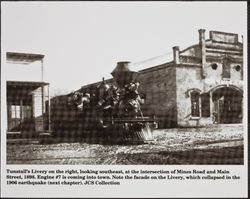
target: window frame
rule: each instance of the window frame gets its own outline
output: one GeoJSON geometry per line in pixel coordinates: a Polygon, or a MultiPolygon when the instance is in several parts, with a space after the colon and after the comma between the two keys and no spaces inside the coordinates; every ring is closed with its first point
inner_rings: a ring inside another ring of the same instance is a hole
{"type": "Polygon", "coordinates": [[[200,92],[193,90],[195,91],[190,92],[191,109],[191,119],[201,118],[199,117],[201,117],[200,104],[201,106],[200,99],[200,92]],[[194,101],[197,104],[195,105],[194,106],[194,101]],[[194,107],[196,107],[196,110],[194,110],[194,107]],[[194,114],[194,111],[196,111],[196,114],[194,114]],[[195,97],[196,99],[193,98],[195,97]]]}
{"type": "Polygon", "coordinates": [[[19,105],[11,105],[11,119],[21,119],[21,106],[19,105]]]}

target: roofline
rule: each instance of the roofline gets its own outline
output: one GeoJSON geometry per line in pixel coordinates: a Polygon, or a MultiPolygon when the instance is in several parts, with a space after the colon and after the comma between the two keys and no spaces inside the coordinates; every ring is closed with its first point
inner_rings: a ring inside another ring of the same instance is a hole
{"type": "Polygon", "coordinates": [[[39,54],[26,53],[10,52],[6,52],[6,55],[7,61],[22,62],[26,62],[26,64],[29,63],[36,61],[42,61],[44,59],[45,55],[39,54]]]}
{"type": "Polygon", "coordinates": [[[199,46],[199,44],[196,44],[192,45],[186,48],[185,49],[180,51],[180,53],[182,53],[194,47],[199,46]]]}
{"type": "Polygon", "coordinates": [[[31,85],[42,86],[49,85],[49,83],[47,82],[42,82],[28,81],[6,81],[7,85],[21,85],[19,84],[24,85],[28,85],[33,86],[31,85]]]}
{"type": "Polygon", "coordinates": [[[209,36],[213,33],[225,34],[226,35],[237,36],[238,38],[238,34],[236,33],[231,33],[222,31],[218,31],[210,30],[209,32],[209,36]]]}
{"type": "Polygon", "coordinates": [[[163,68],[168,66],[172,64],[174,64],[174,62],[172,61],[168,62],[162,64],[147,68],[137,71],[140,73],[141,72],[147,72],[153,70],[157,68],[163,68]]]}
{"type": "MultiPolygon", "coordinates": [[[[155,69],[161,67],[159,68],[163,68],[173,64],[175,62],[171,61],[169,62],[168,62],[158,65],[148,68],[144,69],[138,71],[138,73],[143,72],[148,72],[155,69]]],[[[98,85],[98,84],[102,83],[102,81],[98,81],[98,82],[93,83],[82,86],[81,88],[76,91],[78,91],[82,89],[86,88],[90,86],[98,85]]],[[[109,78],[109,79],[104,80],[106,81],[111,81],[115,79],[113,78],[109,78]]]]}

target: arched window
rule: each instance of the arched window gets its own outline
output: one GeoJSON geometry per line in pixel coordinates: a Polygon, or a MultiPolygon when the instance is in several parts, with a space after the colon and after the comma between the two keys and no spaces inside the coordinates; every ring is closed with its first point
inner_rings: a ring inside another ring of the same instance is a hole
{"type": "Polygon", "coordinates": [[[200,96],[199,92],[195,91],[191,92],[191,116],[195,117],[199,117],[200,116],[200,112],[199,107],[200,106],[199,103],[199,96],[200,96]]]}

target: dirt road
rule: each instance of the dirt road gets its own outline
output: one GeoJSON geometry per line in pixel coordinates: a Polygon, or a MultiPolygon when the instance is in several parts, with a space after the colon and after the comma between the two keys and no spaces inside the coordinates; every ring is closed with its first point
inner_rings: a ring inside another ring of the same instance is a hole
{"type": "Polygon", "coordinates": [[[153,133],[155,141],[140,145],[115,145],[93,144],[76,142],[72,143],[40,144],[30,142],[25,144],[21,143],[17,144],[14,142],[7,144],[7,163],[10,164],[126,164],[124,165],[133,164],[243,164],[243,127],[239,125],[230,125],[224,126],[222,125],[215,128],[185,128],[157,130],[153,133]]]}

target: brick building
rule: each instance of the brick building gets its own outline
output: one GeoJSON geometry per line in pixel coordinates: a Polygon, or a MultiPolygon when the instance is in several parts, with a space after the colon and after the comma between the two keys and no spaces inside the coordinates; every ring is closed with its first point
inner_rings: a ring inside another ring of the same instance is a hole
{"type": "MultiPolygon", "coordinates": [[[[159,61],[155,64],[152,62],[143,67],[145,68],[140,70],[137,79],[140,83],[140,92],[145,102],[142,106],[143,114],[149,116],[156,116],[160,128],[164,128],[180,126],[197,126],[210,125],[216,123],[241,123],[243,116],[243,44],[240,42],[237,34],[214,31],[210,31],[208,40],[205,37],[205,29],[199,29],[199,43],[182,50],[177,46],[173,47],[173,54],[172,58],[169,62],[164,58],[159,61]]],[[[90,91],[92,87],[98,85],[98,81],[97,83],[84,86],[79,90],[83,92],[90,91]]],[[[129,68],[133,68],[135,64],[131,63],[129,68]]],[[[106,81],[112,83],[114,79],[110,79],[106,81]]]]}
{"type": "Polygon", "coordinates": [[[182,50],[177,46],[173,47],[173,60],[169,62],[150,67],[140,71],[138,79],[141,83],[141,91],[146,97],[146,103],[143,108],[146,115],[156,115],[159,121],[160,127],[185,126],[192,126],[207,125],[215,123],[242,123],[243,91],[243,44],[239,42],[237,34],[214,31],[209,31],[209,39],[205,39],[205,30],[199,29],[199,43],[182,50]]]}

